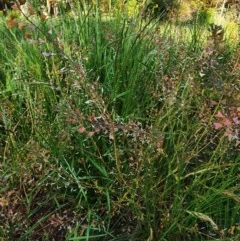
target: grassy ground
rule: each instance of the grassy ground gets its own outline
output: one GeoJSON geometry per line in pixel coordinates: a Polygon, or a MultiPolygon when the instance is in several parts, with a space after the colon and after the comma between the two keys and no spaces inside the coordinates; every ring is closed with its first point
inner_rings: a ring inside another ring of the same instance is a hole
{"type": "Polygon", "coordinates": [[[219,39],[209,33],[206,26],[195,23],[183,24],[162,23],[119,15],[107,21],[95,8],[77,18],[64,14],[60,18],[46,20],[35,17],[30,21],[10,16],[1,19],[0,30],[0,165],[0,240],[101,240],[164,241],[189,240],[193,241],[208,240],[240,240],[239,154],[239,123],[240,119],[239,84],[240,75],[239,40],[231,41],[231,35],[219,39]]]}

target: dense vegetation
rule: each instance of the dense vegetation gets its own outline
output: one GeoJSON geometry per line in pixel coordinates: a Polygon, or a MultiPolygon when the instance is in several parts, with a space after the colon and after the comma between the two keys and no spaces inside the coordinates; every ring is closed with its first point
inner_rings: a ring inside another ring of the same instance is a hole
{"type": "Polygon", "coordinates": [[[239,30],[233,11],[224,12],[217,7],[200,9],[194,5],[180,5],[174,14],[163,19],[154,12],[143,16],[142,11],[146,9],[140,2],[128,1],[124,6],[121,1],[112,5],[107,0],[99,6],[95,1],[88,5],[75,6],[74,10],[66,12],[62,11],[58,17],[48,17],[38,9],[37,1],[28,9],[29,14],[22,16],[15,10],[0,18],[0,222],[0,240],[92,240],[173,241],[240,240],[240,174],[239,170],[240,156],[239,128],[240,124],[240,59],[239,30]]]}

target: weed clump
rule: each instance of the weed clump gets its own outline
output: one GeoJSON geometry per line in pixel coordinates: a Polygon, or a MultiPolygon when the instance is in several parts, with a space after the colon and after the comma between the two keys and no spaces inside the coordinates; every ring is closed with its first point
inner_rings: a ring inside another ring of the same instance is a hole
{"type": "Polygon", "coordinates": [[[71,240],[75,239],[90,240],[214,240],[239,239],[239,129],[240,124],[239,81],[239,46],[229,42],[223,25],[211,24],[209,30],[197,22],[182,24],[170,22],[159,22],[154,19],[143,19],[140,15],[128,17],[127,13],[108,18],[100,11],[97,5],[86,6],[84,10],[78,10],[78,15],[66,13],[54,18],[49,18],[42,13],[23,17],[13,15],[1,20],[0,36],[4,36],[0,46],[0,102],[0,208],[1,212],[0,235],[7,240],[71,240]]]}

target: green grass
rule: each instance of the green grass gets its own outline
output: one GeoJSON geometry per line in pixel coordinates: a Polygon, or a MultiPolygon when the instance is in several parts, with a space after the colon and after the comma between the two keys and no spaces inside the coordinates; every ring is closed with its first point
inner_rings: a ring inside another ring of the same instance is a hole
{"type": "Polygon", "coordinates": [[[0,236],[3,240],[123,240],[143,241],[208,240],[239,240],[240,221],[239,174],[239,88],[239,45],[225,39],[218,44],[213,42],[206,27],[197,23],[185,24],[162,23],[155,20],[149,21],[118,14],[107,20],[97,9],[93,8],[77,17],[65,14],[58,18],[40,21],[37,16],[29,19],[15,18],[17,24],[10,29],[5,18],[1,17],[0,34],[0,102],[0,207],[1,211],[0,236]],[[19,23],[26,25],[22,29],[17,27],[19,23]]]}

